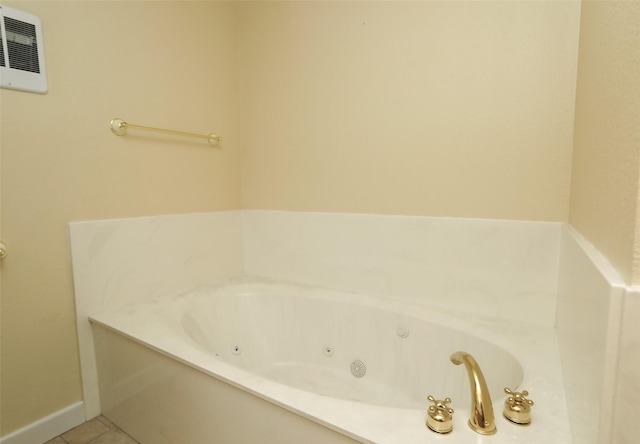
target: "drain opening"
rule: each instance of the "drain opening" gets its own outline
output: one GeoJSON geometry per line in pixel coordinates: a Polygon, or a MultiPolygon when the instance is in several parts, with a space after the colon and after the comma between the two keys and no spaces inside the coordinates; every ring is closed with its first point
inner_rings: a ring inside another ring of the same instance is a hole
{"type": "Polygon", "coordinates": [[[366,365],[360,360],[357,359],[352,362],[350,367],[352,375],[358,378],[359,378],[363,377],[366,373],[366,365]]]}

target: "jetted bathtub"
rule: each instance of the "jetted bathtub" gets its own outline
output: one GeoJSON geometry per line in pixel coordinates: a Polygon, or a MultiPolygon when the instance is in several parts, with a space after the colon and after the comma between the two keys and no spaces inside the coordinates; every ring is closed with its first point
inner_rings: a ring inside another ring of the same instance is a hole
{"type": "Polygon", "coordinates": [[[386,444],[438,443],[526,443],[567,444],[571,442],[555,333],[553,329],[494,318],[481,318],[388,299],[306,285],[244,277],[172,297],[139,304],[92,316],[102,412],[143,444],[336,443],[360,442],[386,444]],[[469,383],[464,366],[454,366],[448,358],[456,351],[466,351],[475,357],[486,378],[494,406],[498,433],[487,437],[473,432],[467,425],[471,405],[469,383]],[[531,425],[517,426],[503,417],[504,388],[528,390],[534,403],[531,425]],[[438,399],[452,398],[454,431],[444,436],[431,431],[425,426],[428,394],[438,399]]]}

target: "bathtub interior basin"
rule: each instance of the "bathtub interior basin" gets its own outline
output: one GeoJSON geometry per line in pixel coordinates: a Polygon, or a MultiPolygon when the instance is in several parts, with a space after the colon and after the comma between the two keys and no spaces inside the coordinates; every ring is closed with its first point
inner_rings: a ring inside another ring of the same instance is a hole
{"type": "Polygon", "coordinates": [[[505,387],[520,387],[523,377],[523,368],[513,355],[501,347],[464,331],[391,308],[392,301],[316,287],[278,285],[247,285],[232,292],[207,289],[185,295],[180,323],[184,332],[195,346],[234,366],[289,386],[327,396],[398,408],[424,408],[427,394],[466,401],[469,397],[465,368],[455,368],[448,359],[450,355],[460,349],[471,353],[481,365],[491,392],[498,393],[505,387]]]}

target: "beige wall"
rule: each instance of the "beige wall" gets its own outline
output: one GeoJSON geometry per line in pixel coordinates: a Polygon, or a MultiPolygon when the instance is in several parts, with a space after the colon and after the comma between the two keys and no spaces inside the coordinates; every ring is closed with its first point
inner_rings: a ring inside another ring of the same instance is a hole
{"type": "Polygon", "coordinates": [[[242,77],[243,129],[243,207],[254,208],[563,221],[568,217],[574,101],[580,2],[444,2],[269,2],[242,5],[240,40],[240,72],[242,77]]]}
{"type": "Polygon", "coordinates": [[[568,221],[590,240],[637,284],[640,254],[632,251],[638,225],[635,202],[638,196],[638,134],[632,116],[640,114],[637,67],[629,64],[638,54],[638,2],[584,3],[582,16],[575,155],[571,166],[580,2],[304,2],[294,3],[6,1],[2,3],[37,14],[43,19],[50,90],[46,96],[0,89],[2,238],[10,244],[10,259],[2,263],[0,435],[4,435],[81,399],[67,230],[68,221],[240,208],[257,208],[568,221]],[[115,116],[137,123],[201,132],[216,131],[224,137],[223,150],[214,150],[200,144],[136,134],[122,139],[111,134],[106,124],[115,116]]]}
{"type": "Polygon", "coordinates": [[[1,317],[2,350],[0,435],[4,435],[82,399],[78,359],[73,295],[67,229],[68,221],[240,208],[240,155],[237,143],[237,95],[235,13],[232,4],[205,2],[149,2],[3,1],[3,4],[37,14],[43,20],[49,87],[48,95],[1,90],[2,208],[2,238],[10,245],[10,255],[2,264],[2,294],[1,317]],[[152,137],[132,132],[128,137],[115,137],[107,126],[115,115],[135,123],[199,132],[217,131],[224,139],[221,151],[207,147],[206,142],[152,137]]]}
{"type": "Polygon", "coordinates": [[[584,2],[582,6],[576,105],[576,116],[570,215],[570,223],[605,255],[618,270],[626,282],[640,285],[640,253],[638,245],[640,223],[637,214],[640,156],[640,74],[640,2],[609,2],[584,2]]]}

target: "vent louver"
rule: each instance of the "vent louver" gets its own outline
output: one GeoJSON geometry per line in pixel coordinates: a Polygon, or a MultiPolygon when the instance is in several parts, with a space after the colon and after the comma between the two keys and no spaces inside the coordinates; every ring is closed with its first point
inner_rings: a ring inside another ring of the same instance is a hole
{"type": "Polygon", "coordinates": [[[5,65],[4,46],[4,41],[2,35],[2,33],[0,33],[0,67],[3,67],[7,65],[5,65]]]}
{"type": "Polygon", "coordinates": [[[35,25],[16,20],[6,16],[4,19],[9,59],[11,68],[36,73],[40,72],[37,47],[36,30],[35,25]]]}
{"type": "Polygon", "coordinates": [[[47,92],[47,83],[42,40],[42,31],[40,19],[35,15],[0,5],[0,86],[5,88],[42,93],[47,92]]]}

